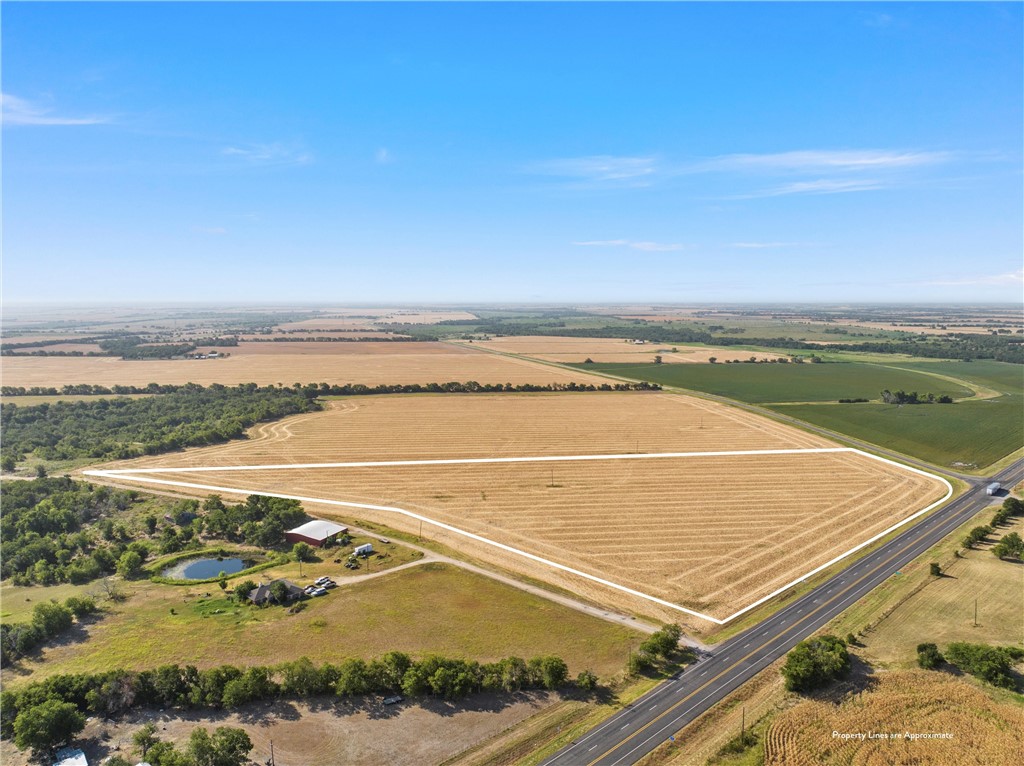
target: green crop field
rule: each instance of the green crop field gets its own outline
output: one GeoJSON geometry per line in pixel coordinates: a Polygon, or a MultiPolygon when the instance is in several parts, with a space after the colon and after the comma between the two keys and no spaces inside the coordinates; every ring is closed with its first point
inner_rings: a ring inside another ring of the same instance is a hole
{"type": "Polygon", "coordinates": [[[762,404],[780,413],[943,466],[984,468],[1024,446],[1024,369],[1019,365],[987,361],[964,362],[938,361],[934,362],[894,362],[889,365],[859,363],[795,364],[638,365],[618,364],[572,365],[578,368],[720,395],[749,403],[762,404]],[[960,400],[953,404],[887,405],[877,401],[883,388],[951,395],[960,400]],[[868,398],[876,401],[855,404],[835,404],[838,398],[868,398]]]}
{"type": "Polygon", "coordinates": [[[954,467],[955,463],[982,468],[999,460],[1024,445],[1024,424],[1022,420],[1024,397],[1017,395],[993,399],[959,402],[953,405],[915,405],[903,406],[875,404],[826,405],[772,405],[773,410],[835,431],[917,457],[937,465],[954,467]]]}
{"type": "MultiPolygon", "coordinates": [[[[94,624],[87,639],[46,647],[42,661],[22,661],[11,681],[36,680],[54,673],[96,672],[112,668],[145,669],[168,663],[192,664],[197,666],[273,664],[308,656],[315,662],[337,662],[347,657],[372,658],[392,649],[419,655],[431,653],[488,661],[511,655],[527,657],[551,653],[564,658],[574,673],[589,667],[605,678],[623,669],[630,647],[640,642],[641,634],[450,565],[430,563],[366,581],[339,586],[326,596],[310,600],[303,611],[290,615],[281,607],[255,608],[229,602],[215,584],[190,587],[141,582],[131,584],[132,596],[94,624]]],[[[3,597],[18,599],[20,589],[9,588],[3,597]]],[[[32,588],[34,601],[44,597],[39,588],[32,588]]]]}
{"type": "Polygon", "coordinates": [[[577,364],[571,366],[584,370],[609,374],[710,393],[752,403],[811,402],[834,402],[841,398],[857,398],[878,399],[883,389],[928,392],[938,395],[945,394],[958,398],[972,396],[972,390],[968,387],[913,371],[872,364],[846,363],[823,364],[643,364],[577,364]]]}

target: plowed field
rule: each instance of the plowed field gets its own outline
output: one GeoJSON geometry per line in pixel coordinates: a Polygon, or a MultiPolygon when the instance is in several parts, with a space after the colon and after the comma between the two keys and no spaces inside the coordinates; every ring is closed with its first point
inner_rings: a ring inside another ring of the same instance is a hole
{"type": "Polygon", "coordinates": [[[3,385],[30,387],[35,386],[60,387],[67,384],[124,385],[144,386],[150,383],[179,384],[190,382],[206,385],[213,383],[229,385],[252,382],[262,385],[325,382],[334,384],[359,383],[368,385],[441,382],[474,380],[480,383],[544,384],[578,382],[606,383],[607,379],[589,375],[585,372],[564,370],[530,361],[497,356],[447,344],[390,342],[328,343],[242,343],[237,347],[217,349],[231,354],[228,358],[201,360],[144,360],[126,361],[111,357],[5,357],[3,363],[3,385]]]}
{"type": "MultiPolygon", "coordinates": [[[[851,452],[629,458],[628,453],[697,452],[829,448],[826,440],[723,406],[673,394],[614,394],[370,397],[337,401],[328,412],[303,415],[261,428],[251,441],[132,462],[132,467],[178,467],[182,470],[153,476],[158,479],[396,507],[720,619],[728,616],[944,496],[942,483],[851,452]],[[627,456],[591,461],[514,462],[190,471],[189,467],[588,455],[627,456]]],[[[634,597],[426,523],[422,533],[508,567],[627,608],[639,608],[634,597]]],[[[390,511],[323,507],[322,514],[365,518],[414,533],[420,521],[390,511]]]]}

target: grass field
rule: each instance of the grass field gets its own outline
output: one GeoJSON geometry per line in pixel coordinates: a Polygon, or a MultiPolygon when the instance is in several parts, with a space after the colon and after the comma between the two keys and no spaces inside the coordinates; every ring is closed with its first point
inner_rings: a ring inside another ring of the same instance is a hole
{"type": "MultiPolygon", "coordinates": [[[[992,543],[964,553],[962,558],[943,557],[944,577],[929,578],[926,586],[909,596],[900,606],[871,629],[864,638],[864,655],[874,663],[886,665],[910,665],[916,661],[915,647],[921,642],[930,641],[942,646],[955,641],[964,641],[1019,645],[1024,643],[1024,568],[1018,563],[1000,560],[991,554],[992,543]],[[975,600],[978,607],[978,624],[974,624],[975,600]]],[[[1024,533],[1024,519],[1017,519],[1014,523],[998,528],[991,537],[992,541],[1011,532],[1024,533]]],[[[987,514],[978,523],[990,521],[987,514]]]]}
{"type": "Polygon", "coordinates": [[[898,370],[876,365],[852,364],[823,364],[641,365],[611,364],[575,365],[579,368],[715,394],[750,403],[811,402],[835,402],[841,398],[858,398],[879,399],[882,389],[927,392],[947,394],[956,398],[972,396],[971,387],[908,370],[898,370]]]}
{"type": "Polygon", "coordinates": [[[586,369],[701,391],[767,406],[783,414],[943,466],[984,468],[1024,445],[1024,367],[1005,363],[978,361],[974,362],[895,362],[887,365],[850,363],[811,365],[586,365],[586,369]],[[961,400],[951,405],[889,406],[878,402],[836,405],[837,398],[866,398],[876,400],[882,388],[947,394],[961,400]]]}
{"type": "MultiPolygon", "coordinates": [[[[333,402],[330,411],[300,416],[263,428],[248,442],[123,463],[117,467],[182,467],[156,478],[311,497],[397,506],[721,619],[941,497],[946,488],[937,481],[850,453],[697,457],[649,460],[390,466],[227,472],[189,472],[188,466],[248,465],[379,460],[627,453],[734,450],[829,447],[828,441],[724,406],[677,395],[579,394],[452,397],[371,397],[333,402]]],[[[510,568],[601,599],[627,597],[630,609],[638,607],[634,598],[427,524],[424,534],[510,568]]],[[[418,532],[418,521],[385,511],[353,510],[352,514],[410,532],[418,532]]],[[[346,514],[346,509],[330,508],[328,514],[346,514]]]]}
{"type": "Polygon", "coordinates": [[[229,385],[252,382],[262,385],[325,382],[334,384],[359,383],[368,385],[460,381],[474,380],[481,383],[544,384],[555,382],[605,382],[582,371],[574,372],[531,361],[484,353],[456,345],[425,342],[295,343],[243,343],[225,350],[231,355],[224,359],[202,360],[143,360],[127,361],[112,357],[4,357],[3,380],[5,385],[27,387],[37,386],[58,387],[68,384],[123,385],[145,386],[150,383],[179,384],[190,382],[206,385],[213,383],[229,385]]]}
{"type": "Polygon", "coordinates": [[[825,405],[781,405],[771,407],[775,411],[941,465],[959,468],[984,468],[1024,445],[1024,423],[1022,417],[1024,398],[1018,395],[977,401],[965,401],[950,405],[899,406],[875,404],[825,405]]]}
{"type": "Polygon", "coordinates": [[[337,662],[347,657],[371,658],[392,649],[417,654],[436,653],[486,661],[508,656],[562,655],[574,673],[589,667],[605,678],[623,669],[630,645],[638,640],[634,631],[586,615],[497,582],[445,564],[429,563],[370,580],[337,587],[327,596],[311,600],[305,610],[292,616],[282,609],[241,607],[222,598],[216,585],[173,586],[144,582],[132,585],[134,595],[88,629],[89,639],[46,648],[42,662],[21,662],[21,673],[8,679],[35,680],[54,673],[95,672],[115,667],[142,669],[172,662],[207,667],[227,663],[240,665],[275,664],[307,655],[316,662],[337,662]]]}
{"type": "Polygon", "coordinates": [[[971,681],[942,673],[916,670],[878,674],[863,694],[850,696],[838,705],[829,701],[806,700],[779,714],[768,728],[764,744],[764,765],[769,766],[872,766],[876,764],[914,764],[918,766],[982,766],[1024,762],[1024,742],[1019,733],[1024,730],[1024,706],[1003,694],[997,699],[971,681]],[[832,732],[899,734],[886,739],[839,739],[832,732]],[[950,739],[908,739],[905,733],[950,733],[950,739]]]}

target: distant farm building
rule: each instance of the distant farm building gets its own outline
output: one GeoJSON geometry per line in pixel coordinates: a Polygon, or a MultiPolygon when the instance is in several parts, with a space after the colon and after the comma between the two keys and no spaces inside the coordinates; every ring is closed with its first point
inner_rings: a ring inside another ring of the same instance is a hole
{"type": "Polygon", "coordinates": [[[285,533],[285,539],[292,543],[303,542],[319,548],[329,542],[333,542],[338,535],[347,533],[348,527],[324,520],[313,520],[285,533]]]}
{"type": "Polygon", "coordinates": [[[259,605],[273,601],[271,590],[271,586],[277,582],[283,582],[287,589],[286,601],[291,602],[301,598],[304,594],[303,589],[296,585],[286,580],[275,580],[268,583],[262,583],[251,591],[248,598],[251,603],[259,605]]]}
{"type": "Polygon", "coordinates": [[[361,555],[368,556],[373,552],[373,548],[372,544],[368,543],[359,546],[354,549],[354,555],[361,555]]]}

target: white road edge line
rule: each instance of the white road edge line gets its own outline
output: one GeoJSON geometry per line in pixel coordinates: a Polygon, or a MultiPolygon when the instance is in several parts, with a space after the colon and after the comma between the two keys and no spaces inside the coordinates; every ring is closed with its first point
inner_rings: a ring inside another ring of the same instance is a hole
{"type": "Polygon", "coordinates": [[[400,514],[474,540],[648,601],[720,625],[728,623],[914,520],[946,502],[953,494],[953,486],[944,477],[851,447],[656,453],[632,453],[612,455],[588,455],[387,461],[237,466],[218,466],[93,470],[83,471],[84,475],[236,494],[257,494],[285,499],[400,514]],[[226,487],[154,478],[151,474],[330,468],[470,464],[649,459],[670,458],[839,453],[857,454],[942,482],[948,490],[943,498],[914,513],[892,526],[729,616],[719,619],[581,571],[401,508],[279,493],[236,487],[226,487]]]}

